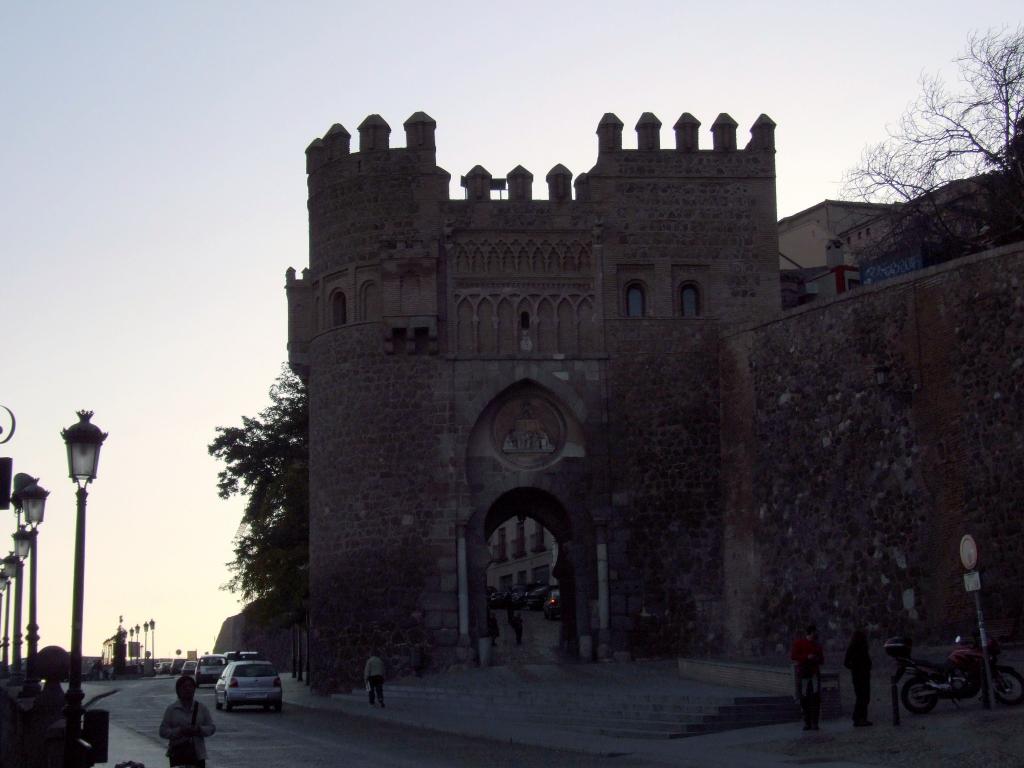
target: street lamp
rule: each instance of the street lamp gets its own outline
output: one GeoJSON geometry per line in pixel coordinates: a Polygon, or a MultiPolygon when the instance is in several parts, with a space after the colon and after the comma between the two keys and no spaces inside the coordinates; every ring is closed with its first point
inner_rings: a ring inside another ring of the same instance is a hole
{"type": "Polygon", "coordinates": [[[30,538],[29,556],[30,560],[29,579],[29,612],[27,630],[27,649],[26,678],[20,696],[25,697],[35,697],[40,691],[39,681],[35,671],[35,659],[38,647],[37,598],[37,552],[38,528],[44,519],[46,500],[50,492],[38,485],[38,478],[31,481],[11,496],[17,507],[24,516],[30,538]]]}
{"type": "Polygon", "coordinates": [[[78,412],[79,421],[61,432],[67,448],[69,475],[76,484],[76,532],[75,539],[69,685],[65,698],[65,735],[64,768],[78,768],[86,761],[80,745],[84,694],[81,687],[82,667],[82,641],[84,597],[84,569],[87,485],[96,478],[100,449],[107,435],[89,421],[94,413],[82,410],[78,412]]]}
{"type": "Polygon", "coordinates": [[[7,569],[7,561],[5,559],[0,562],[0,597],[2,597],[2,593],[7,593],[7,600],[5,601],[6,621],[0,646],[2,649],[2,663],[0,663],[0,674],[5,677],[9,675],[8,662],[8,644],[9,616],[10,612],[9,607],[10,599],[8,586],[10,579],[7,569]]]}
{"type": "Polygon", "coordinates": [[[135,629],[130,626],[128,630],[129,636],[129,643],[128,647],[129,653],[128,652],[129,662],[131,662],[132,658],[132,652],[131,654],[133,641],[135,634],[135,629]]]}
{"type": "MultiPolygon", "coordinates": [[[[135,629],[136,643],[138,644],[139,640],[141,636],[140,626],[136,623],[135,629]]],[[[136,648],[136,663],[138,663],[140,659],[138,646],[136,648]]]]}
{"type": "Polygon", "coordinates": [[[152,632],[151,647],[152,653],[152,657],[155,661],[156,657],[155,650],[155,622],[152,618],[149,623],[152,632]]]}
{"type": "Polygon", "coordinates": [[[14,630],[12,648],[12,672],[10,680],[10,685],[21,686],[24,682],[24,672],[22,664],[22,624],[23,566],[24,560],[28,557],[31,547],[31,536],[19,522],[18,529],[13,535],[15,563],[14,570],[15,585],[14,604],[14,630]]]}

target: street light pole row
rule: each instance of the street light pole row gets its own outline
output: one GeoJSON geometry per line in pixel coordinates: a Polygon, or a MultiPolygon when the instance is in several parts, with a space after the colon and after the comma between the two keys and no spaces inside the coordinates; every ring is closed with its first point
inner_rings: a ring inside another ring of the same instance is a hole
{"type": "MultiPolygon", "coordinates": [[[[19,697],[36,696],[40,690],[35,668],[39,635],[36,606],[38,527],[43,521],[48,492],[38,485],[38,479],[20,472],[13,478],[11,498],[16,511],[17,529],[13,536],[14,550],[0,563],[0,599],[6,594],[2,648],[2,672],[10,671],[12,684],[23,684],[19,697]],[[25,559],[29,559],[29,614],[26,628],[27,656],[25,669],[22,664],[22,645],[21,624],[23,568],[25,559]],[[14,580],[14,626],[11,662],[8,668],[8,646],[10,637],[11,585],[14,580]]],[[[61,432],[67,451],[69,475],[76,485],[76,528],[74,558],[69,684],[65,699],[65,735],[64,768],[76,768],[92,764],[86,751],[88,746],[82,740],[82,640],[84,601],[84,571],[87,486],[96,478],[100,449],[107,435],[90,422],[92,411],[78,411],[79,421],[61,432]]],[[[6,486],[10,478],[11,461],[6,458],[1,468],[5,472],[2,508],[7,508],[6,486]]],[[[6,438],[0,427],[0,443],[6,443],[14,433],[14,416],[4,405],[0,407],[10,414],[12,426],[6,438]]]]}

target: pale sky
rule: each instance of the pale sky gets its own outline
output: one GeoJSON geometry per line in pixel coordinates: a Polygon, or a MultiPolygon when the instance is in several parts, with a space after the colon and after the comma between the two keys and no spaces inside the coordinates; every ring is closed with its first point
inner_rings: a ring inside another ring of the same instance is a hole
{"type": "MultiPolygon", "coordinates": [[[[838,193],[843,173],[916,95],[921,72],[947,71],[971,30],[1019,24],[1019,2],[657,2],[289,2],[0,2],[0,315],[3,319],[0,402],[17,413],[18,432],[0,451],[52,492],[39,539],[41,644],[69,645],[74,496],[59,432],[85,407],[109,434],[89,503],[86,573],[85,654],[96,654],[123,614],[129,626],[156,619],[157,655],[210,650],[223,618],[238,611],[237,599],[221,589],[243,505],[216,497],[217,464],[205,452],[216,426],[237,424],[267,405],[266,393],[286,356],[284,270],[308,265],[304,148],[338,121],[352,133],[367,114],[380,113],[392,126],[392,146],[404,146],[403,120],[420,109],[437,120],[438,161],[455,180],[478,162],[499,177],[519,163],[535,174],[535,197],[546,196],[543,177],[558,162],[579,174],[596,160],[596,125],[605,111],[625,122],[624,147],[636,147],[633,127],[644,110],[662,119],[662,146],[673,146],[672,124],[686,110],[702,121],[701,146],[710,147],[710,125],[720,111],[737,119],[739,144],[762,111],[777,121],[778,216],[789,215],[838,193]]],[[[15,528],[13,511],[0,519],[0,537],[15,528]]]]}

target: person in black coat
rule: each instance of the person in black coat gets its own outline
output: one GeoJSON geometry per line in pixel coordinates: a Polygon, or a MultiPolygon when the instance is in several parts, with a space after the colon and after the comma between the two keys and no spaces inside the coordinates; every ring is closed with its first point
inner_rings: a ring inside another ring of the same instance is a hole
{"type": "Polygon", "coordinates": [[[855,694],[855,703],[853,711],[853,725],[859,727],[872,725],[867,716],[870,697],[870,683],[872,664],[869,652],[867,636],[863,629],[858,628],[853,633],[844,660],[844,665],[851,673],[853,687],[855,694]]]}

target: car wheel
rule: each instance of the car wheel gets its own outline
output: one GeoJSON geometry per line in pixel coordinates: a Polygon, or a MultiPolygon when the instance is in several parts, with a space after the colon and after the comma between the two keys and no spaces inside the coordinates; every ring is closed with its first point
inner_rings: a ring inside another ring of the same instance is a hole
{"type": "Polygon", "coordinates": [[[280,713],[282,710],[283,706],[283,702],[278,702],[273,705],[274,711],[280,713]]]}
{"type": "Polygon", "coordinates": [[[224,707],[225,711],[230,712],[233,710],[233,705],[226,699],[224,703],[224,707]]]}
{"type": "Polygon", "coordinates": [[[223,706],[219,700],[215,700],[215,709],[218,710],[222,710],[222,706],[223,706]]]}

